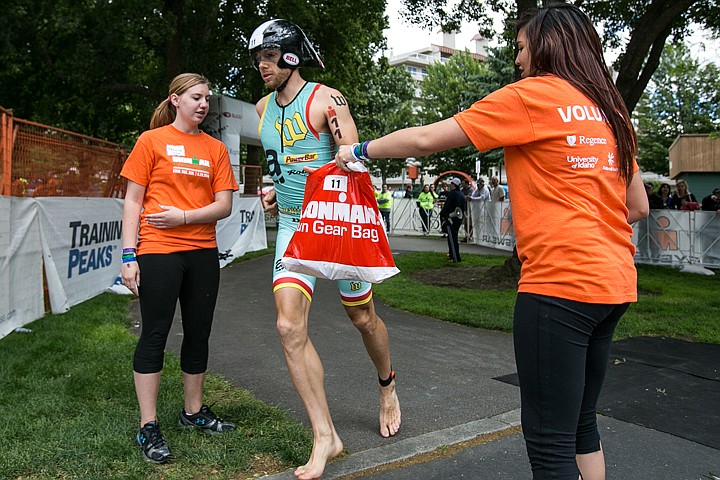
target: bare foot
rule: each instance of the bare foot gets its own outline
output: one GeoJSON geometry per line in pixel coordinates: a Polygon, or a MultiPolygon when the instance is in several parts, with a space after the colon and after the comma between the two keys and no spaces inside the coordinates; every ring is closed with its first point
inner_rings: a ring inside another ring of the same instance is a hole
{"type": "Polygon", "coordinates": [[[310,458],[307,464],[299,467],[295,470],[294,475],[300,480],[307,480],[319,478],[323,474],[326,463],[341,454],[344,447],[342,442],[338,435],[334,431],[331,437],[319,439],[314,439],[314,442],[310,458]]]}
{"type": "Polygon", "coordinates": [[[379,414],[380,428],[380,434],[385,438],[395,435],[399,430],[401,422],[401,414],[399,402],[395,389],[395,382],[393,381],[388,387],[379,387],[380,393],[380,410],[379,414]]]}

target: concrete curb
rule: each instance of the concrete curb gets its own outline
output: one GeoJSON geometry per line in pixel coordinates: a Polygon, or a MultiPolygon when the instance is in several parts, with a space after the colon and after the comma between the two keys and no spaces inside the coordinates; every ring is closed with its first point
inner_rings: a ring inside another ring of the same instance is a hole
{"type": "MultiPolygon", "coordinates": [[[[410,438],[386,446],[374,448],[352,454],[340,460],[330,463],[326,468],[322,478],[332,479],[365,471],[374,468],[406,460],[417,455],[432,452],[440,448],[454,445],[471,440],[481,436],[502,431],[520,424],[520,408],[505,413],[410,438]]],[[[260,477],[266,480],[292,480],[296,478],[291,469],[282,473],[260,477]]]]}

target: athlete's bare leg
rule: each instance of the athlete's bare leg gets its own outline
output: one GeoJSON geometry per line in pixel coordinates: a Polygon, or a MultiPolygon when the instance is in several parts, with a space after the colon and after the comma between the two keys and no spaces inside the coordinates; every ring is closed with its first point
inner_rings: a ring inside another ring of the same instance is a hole
{"type": "Polygon", "coordinates": [[[281,288],[275,292],[275,302],[278,315],[277,320],[277,328],[280,335],[290,376],[303,402],[311,423],[313,435],[313,446],[309,461],[304,465],[297,468],[294,473],[299,480],[318,479],[323,473],[326,463],[343,452],[343,445],[334,427],[330,414],[324,389],[324,369],[315,349],[308,336],[308,318],[310,302],[300,291],[294,288],[281,288]]]}
{"type": "MultiPolygon", "coordinates": [[[[389,348],[389,342],[387,328],[375,311],[373,300],[365,304],[358,306],[344,306],[355,327],[360,331],[366,349],[377,370],[379,378],[386,379],[390,377],[392,369],[389,348]]],[[[395,387],[394,379],[387,387],[379,386],[380,398],[380,409],[379,413],[380,433],[383,437],[389,437],[395,435],[399,430],[401,422],[401,411],[395,387]]]]}

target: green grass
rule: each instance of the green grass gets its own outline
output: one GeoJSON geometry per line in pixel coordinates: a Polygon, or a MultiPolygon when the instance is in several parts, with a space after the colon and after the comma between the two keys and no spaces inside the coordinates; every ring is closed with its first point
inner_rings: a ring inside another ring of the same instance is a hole
{"type": "Polygon", "coordinates": [[[274,247],[274,243],[271,243],[267,248],[260,250],[248,252],[247,251],[244,255],[233,260],[230,264],[234,264],[243,262],[252,259],[266,255],[270,254],[274,254],[275,250],[274,247]]]}
{"type": "Polygon", "coordinates": [[[422,270],[427,275],[453,275],[453,268],[476,265],[481,266],[493,266],[502,265],[507,257],[501,256],[463,254],[463,262],[459,264],[448,264],[446,257],[441,254],[429,252],[416,252],[396,256],[396,264],[401,273],[373,287],[373,293],[387,304],[395,308],[447,321],[476,327],[506,331],[512,331],[512,314],[516,293],[512,291],[483,291],[455,288],[446,288],[429,285],[410,278],[411,273],[422,270]]]}
{"type": "Polygon", "coordinates": [[[305,462],[310,453],[311,437],[304,426],[294,421],[281,409],[264,404],[245,391],[214,375],[207,376],[205,397],[223,417],[236,423],[239,430],[224,435],[211,437],[195,431],[183,431],[176,426],[177,415],[182,406],[182,376],[177,355],[167,352],[158,402],[158,416],[176,459],[170,465],[154,466],[143,461],[133,441],[139,416],[132,378],[132,360],[136,338],[129,333],[128,296],[104,294],[72,308],[64,315],[51,315],[30,324],[33,333],[13,333],[0,341],[0,407],[3,411],[0,426],[0,479],[252,479],[258,473],[274,473],[305,462]]]}
{"type": "Polygon", "coordinates": [[[639,301],[630,308],[621,321],[616,332],[616,337],[621,338],[645,335],[665,336],[699,342],[720,344],[720,271],[713,276],[706,276],[690,273],[684,273],[672,268],[643,265],[638,265],[638,277],[639,301]]]}
{"type": "MultiPolygon", "coordinates": [[[[621,321],[616,331],[616,338],[623,338],[646,335],[665,336],[700,342],[720,344],[720,275],[708,276],[681,272],[673,268],[639,265],[638,270],[638,286],[640,293],[638,302],[632,305],[621,321]]],[[[448,264],[443,255],[429,252],[417,252],[401,255],[395,259],[401,273],[374,288],[374,294],[390,306],[410,312],[470,326],[511,332],[514,301],[516,297],[516,289],[500,291],[476,290],[430,286],[409,277],[413,272],[422,271],[427,275],[453,275],[452,271],[457,265],[448,264]]],[[[472,265],[485,266],[501,265],[506,257],[482,255],[463,254],[462,268],[472,265]]]]}

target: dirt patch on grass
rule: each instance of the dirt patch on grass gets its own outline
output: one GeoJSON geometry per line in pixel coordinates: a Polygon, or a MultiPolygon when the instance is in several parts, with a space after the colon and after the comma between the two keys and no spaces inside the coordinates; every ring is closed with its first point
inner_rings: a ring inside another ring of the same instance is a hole
{"type": "Polygon", "coordinates": [[[410,274],[410,278],[422,283],[435,286],[449,288],[461,288],[477,290],[506,290],[517,289],[518,278],[505,266],[469,266],[449,265],[441,268],[416,271],[410,274]]]}

